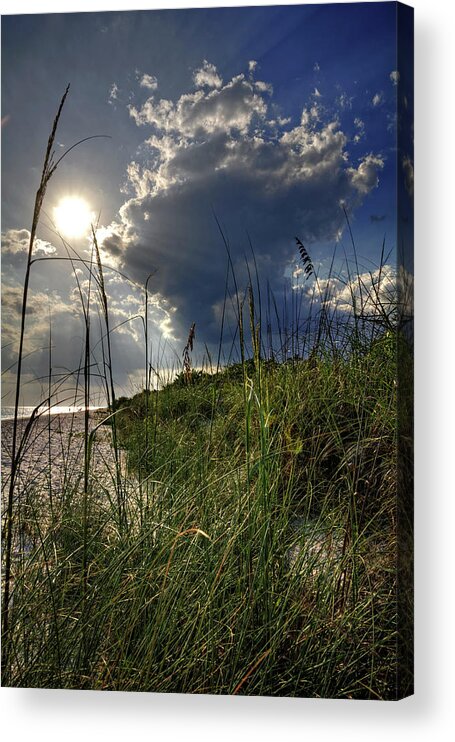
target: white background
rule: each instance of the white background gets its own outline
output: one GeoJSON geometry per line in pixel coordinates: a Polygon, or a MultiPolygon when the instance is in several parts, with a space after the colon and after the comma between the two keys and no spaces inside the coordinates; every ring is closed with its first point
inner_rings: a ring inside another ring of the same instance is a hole
{"type": "MultiPolygon", "coordinates": [[[[363,740],[437,742],[454,739],[455,671],[454,549],[455,453],[453,430],[454,409],[453,312],[455,228],[454,157],[454,50],[455,46],[453,0],[414,0],[416,59],[416,389],[416,696],[398,703],[222,697],[0,689],[0,722],[3,739],[34,742],[58,740],[135,740],[139,738],[189,741],[216,740],[308,740],[338,742],[363,740]]],[[[2,13],[81,11],[173,7],[212,6],[216,2],[134,2],[128,6],[120,0],[29,0],[2,0],[2,13]]],[[[221,2],[223,6],[279,3],[249,2],[221,2]]]]}

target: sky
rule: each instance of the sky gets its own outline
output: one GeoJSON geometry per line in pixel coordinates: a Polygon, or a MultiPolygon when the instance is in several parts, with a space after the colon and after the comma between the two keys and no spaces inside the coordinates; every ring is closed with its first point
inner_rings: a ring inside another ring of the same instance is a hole
{"type": "MultiPolygon", "coordinates": [[[[226,241],[240,294],[245,290],[254,257],[261,284],[270,286],[279,303],[284,291],[308,293],[294,237],[303,241],[323,282],[335,252],[337,265],[353,254],[345,216],[347,211],[357,247],[359,272],[365,277],[377,270],[384,242],[391,276],[402,241],[412,240],[409,206],[413,191],[412,141],[400,138],[400,125],[410,131],[413,106],[409,71],[397,52],[396,3],[370,3],[2,16],[2,352],[4,404],[12,402],[23,281],[34,202],[50,128],[65,87],[71,83],[55,139],[56,156],[87,136],[104,135],[83,143],[67,154],[49,183],[35,243],[27,315],[22,403],[36,404],[44,392],[50,346],[52,369],[63,378],[80,366],[84,329],[76,279],[85,291],[88,277],[82,268],[54,258],[67,255],[65,241],[82,257],[90,259],[89,236],[68,235],[58,209],[64,199],[83,199],[97,228],[111,317],[114,369],[118,393],[131,394],[143,386],[143,286],[149,274],[149,323],[153,364],[178,369],[190,325],[196,322],[195,364],[208,354],[216,357],[223,311],[227,266],[226,241]],[[405,205],[397,218],[397,194],[405,205]]],[[[236,318],[227,306],[223,360],[229,360],[229,331],[236,318]]],[[[341,281],[333,284],[334,297],[342,307],[348,287],[341,281]]],[[[93,320],[93,345],[99,341],[98,320],[93,320]]],[[[235,290],[231,276],[227,285],[231,296],[235,290]]]]}

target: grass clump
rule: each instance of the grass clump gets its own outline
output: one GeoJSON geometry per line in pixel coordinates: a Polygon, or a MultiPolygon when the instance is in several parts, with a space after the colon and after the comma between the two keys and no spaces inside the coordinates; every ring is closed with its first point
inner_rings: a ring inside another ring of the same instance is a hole
{"type": "Polygon", "coordinates": [[[128,530],[116,528],[115,507],[102,498],[92,498],[86,514],[77,495],[63,505],[52,528],[40,529],[38,513],[28,515],[27,526],[37,546],[15,577],[14,628],[14,661],[10,665],[11,684],[173,692],[228,693],[365,698],[394,698],[395,691],[397,622],[395,600],[396,392],[395,371],[387,352],[392,339],[385,334],[366,354],[336,362],[327,358],[262,368],[253,379],[247,376],[246,407],[242,382],[230,369],[186,387],[178,382],[152,394],[147,418],[142,392],[119,409],[117,431],[131,470],[144,475],[127,500],[128,530]],[[148,425],[149,451],[143,450],[148,425]],[[82,546],[85,542],[85,589],[82,546]]]}

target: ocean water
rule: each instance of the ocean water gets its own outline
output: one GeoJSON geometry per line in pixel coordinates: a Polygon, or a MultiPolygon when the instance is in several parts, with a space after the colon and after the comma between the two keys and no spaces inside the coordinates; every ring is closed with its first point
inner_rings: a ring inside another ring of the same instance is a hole
{"type": "MultiPolygon", "coordinates": [[[[84,406],[75,406],[53,405],[50,410],[50,415],[61,414],[67,414],[76,413],[84,411],[84,406]]],[[[8,406],[6,405],[1,407],[1,420],[11,420],[14,416],[14,406],[8,406]]],[[[36,407],[30,406],[19,406],[19,418],[26,419],[30,417],[36,407]]],[[[48,414],[49,410],[45,406],[40,410],[40,414],[48,414]]],[[[89,410],[101,409],[100,406],[89,406],[89,410]]]]}
{"type": "MultiPolygon", "coordinates": [[[[82,406],[60,406],[52,408],[53,413],[49,419],[47,413],[36,418],[20,455],[20,470],[17,485],[20,491],[24,492],[31,487],[35,490],[42,488],[43,495],[47,493],[51,484],[53,494],[76,490],[83,482],[84,467],[85,423],[83,414],[66,414],[73,412],[81,412],[82,406]]],[[[99,486],[99,492],[112,491],[112,473],[116,466],[112,446],[112,430],[110,426],[101,426],[97,431],[93,443],[91,459],[91,470],[99,486]]],[[[13,438],[13,422],[3,418],[1,433],[1,452],[2,488],[9,487],[12,458],[13,438]]],[[[27,425],[27,418],[22,418],[18,425],[18,434],[20,442],[27,425]]],[[[91,414],[89,418],[89,432],[99,424],[99,416],[91,414]]],[[[20,410],[29,417],[33,407],[26,406],[20,410]]],[[[2,414],[8,413],[8,409],[3,409],[2,414]]],[[[10,407],[10,415],[14,411],[10,407]]]]}

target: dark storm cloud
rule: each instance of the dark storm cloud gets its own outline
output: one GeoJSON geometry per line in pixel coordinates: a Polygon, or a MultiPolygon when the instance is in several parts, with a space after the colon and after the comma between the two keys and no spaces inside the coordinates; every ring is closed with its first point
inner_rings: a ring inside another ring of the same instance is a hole
{"type": "Polygon", "coordinates": [[[291,127],[288,120],[272,117],[271,86],[253,77],[254,65],[250,64],[250,75],[238,75],[223,84],[215,66],[206,61],[192,76],[197,90],[182,95],[175,101],[157,98],[155,92],[138,108],[130,107],[130,116],[146,133],[142,159],[132,161],[127,169],[132,196],[121,208],[119,221],[110,225],[110,232],[102,242],[104,249],[119,258],[125,271],[141,282],[153,268],[158,270],[149,286],[175,310],[172,319],[175,335],[182,337],[191,322],[196,320],[206,339],[214,341],[218,331],[217,308],[222,297],[226,270],[226,254],[216,220],[222,223],[239,281],[246,280],[245,254],[249,254],[248,233],[258,253],[261,277],[282,286],[287,264],[295,257],[293,238],[297,234],[308,244],[338,238],[345,222],[343,207],[354,210],[378,184],[378,176],[384,164],[382,156],[370,153],[354,160],[349,151],[349,140],[333,110],[330,115],[311,98],[302,111],[300,120],[291,127]]]}
{"type": "Polygon", "coordinates": [[[116,258],[122,255],[123,249],[123,245],[121,236],[113,231],[104,236],[103,241],[103,248],[108,252],[110,256],[116,258]]]}

